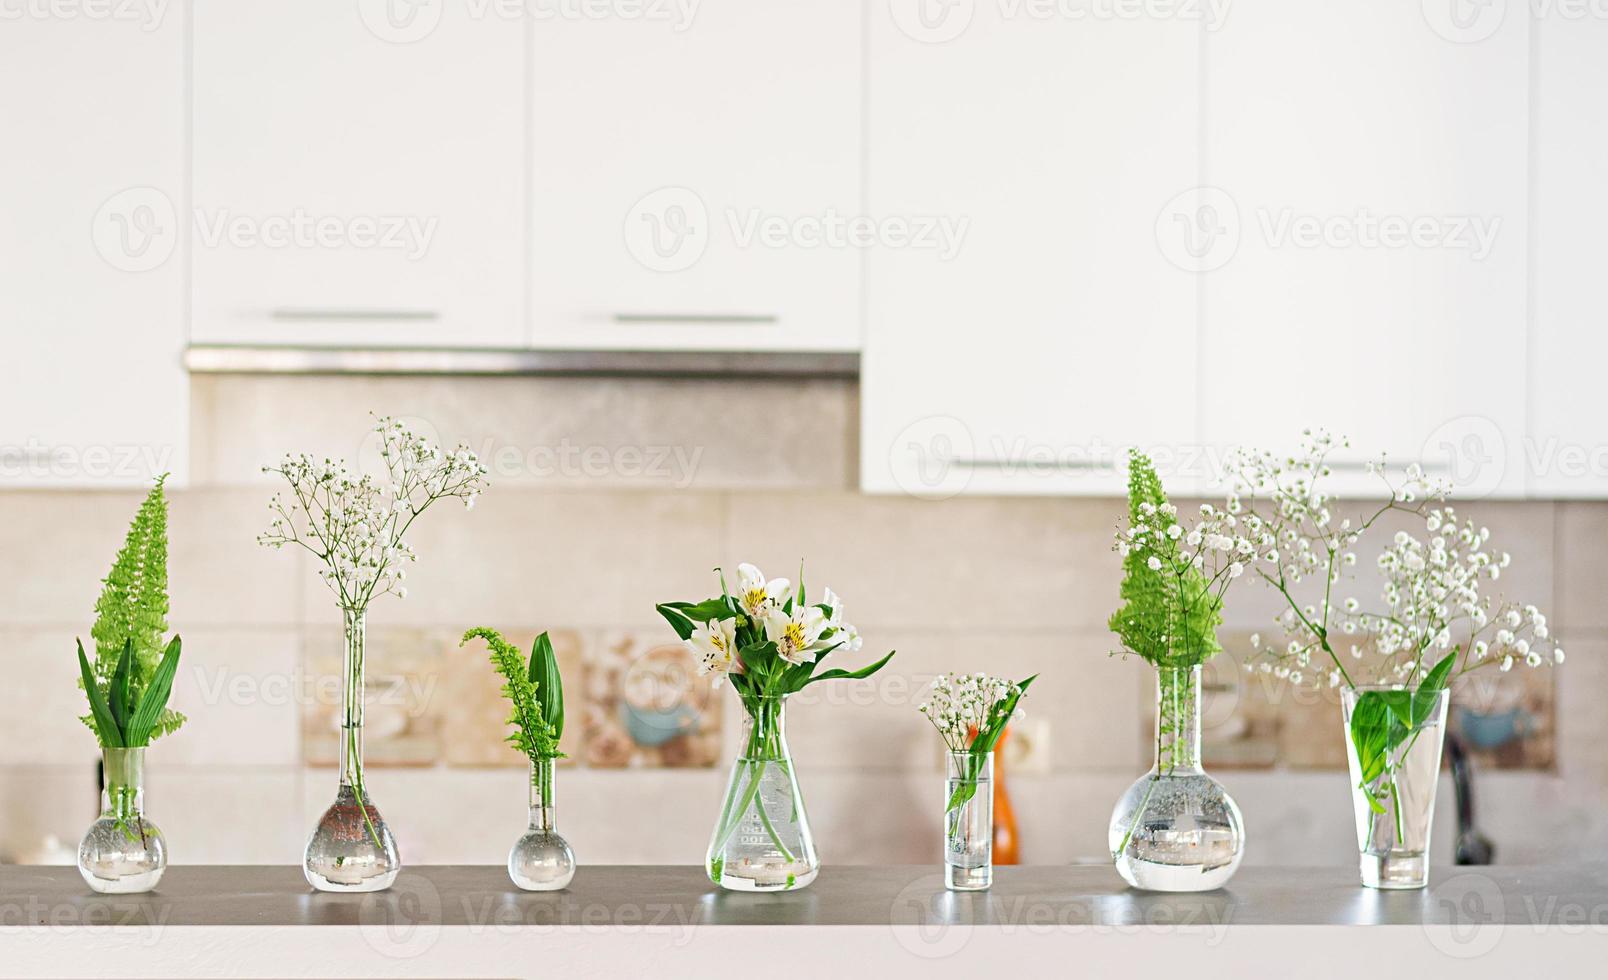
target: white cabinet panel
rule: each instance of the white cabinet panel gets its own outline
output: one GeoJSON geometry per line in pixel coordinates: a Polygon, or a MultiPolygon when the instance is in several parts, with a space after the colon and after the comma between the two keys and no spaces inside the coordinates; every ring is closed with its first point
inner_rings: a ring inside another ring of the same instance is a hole
{"type": "Polygon", "coordinates": [[[0,386],[0,486],[136,486],[167,470],[182,483],[187,459],[188,382],[180,363],[184,338],[184,239],[177,215],[184,200],[184,6],[171,3],[150,17],[18,16],[0,29],[0,111],[7,150],[0,154],[0,356],[7,382],[0,386]]]}
{"type": "MultiPolygon", "coordinates": [[[[1426,13],[1440,8],[1392,0],[1358,0],[1341,10],[1320,0],[1236,0],[1223,27],[1206,35],[1205,165],[1218,207],[1194,228],[1203,247],[1202,430],[1207,444],[1294,447],[1303,426],[1322,426],[1353,439],[1352,465],[1385,450],[1397,459],[1416,459],[1454,479],[1464,496],[1521,493],[1526,302],[1528,22],[1512,13],[1478,41],[1451,20],[1436,24],[1426,13]]],[[[1374,486],[1358,469],[1355,485],[1374,486]]]]}
{"type": "Polygon", "coordinates": [[[526,338],[523,310],[524,19],[494,5],[447,0],[425,5],[288,0],[266,3],[196,0],[194,42],[194,339],[198,342],[521,347],[526,338]]]}
{"type": "Polygon", "coordinates": [[[694,348],[772,350],[858,350],[862,248],[848,239],[860,202],[862,11],[861,0],[704,0],[696,4],[648,5],[641,19],[543,18],[533,22],[531,125],[533,147],[531,301],[534,346],[562,348],[694,348]]]}
{"type": "Polygon", "coordinates": [[[1188,450],[1196,440],[1196,278],[1171,263],[1157,239],[1157,219],[1167,201],[1198,183],[1198,24],[1185,19],[1083,19],[1026,16],[1026,7],[988,4],[946,8],[971,14],[963,23],[916,19],[904,6],[877,3],[871,10],[868,199],[872,217],[943,223],[963,231],[957,248],[880,245],[870,253],[863,397],[862,483],[869,491],[921,493],[1114,493],[1122,491],[1121,448],[1140,443],[1154,450],[1173,487],[1192,486],[1188,450]]]}
{"type": "Polygon", "coordinates": [[[1608,396],[1604,384],[1604,367],[1608,362],[1608,306],[1602,285],[1608,260],[1608,192],[1602,164],[1608,159],[1608,20],[1598,17],[1563,18],[1560,8],[1537,22],[1536,100],[1534,314],[1530,383],[1531,411],[1525,461],[1532,496],[1608,496],[1608,396]]]}

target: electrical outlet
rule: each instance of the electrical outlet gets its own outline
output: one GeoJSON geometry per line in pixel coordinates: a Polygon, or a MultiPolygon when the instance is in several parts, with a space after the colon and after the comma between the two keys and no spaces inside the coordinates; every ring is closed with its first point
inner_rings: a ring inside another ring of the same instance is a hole
{"type": "Polygon", "coordinates": [[[1050,735],[1051,729],[1049,719],[1041,717],[1028,717],[1011,723],[1003,747],[1005,768],[1011,773],[1042,775],[1050,772],[1050,735]]]}

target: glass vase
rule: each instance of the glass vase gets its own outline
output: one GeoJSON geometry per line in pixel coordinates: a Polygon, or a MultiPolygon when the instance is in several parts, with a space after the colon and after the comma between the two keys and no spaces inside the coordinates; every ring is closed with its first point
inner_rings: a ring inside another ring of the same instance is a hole
{"type": "Polygon", "coordinates": [[[103,748],[104,783],[100,816],[91,826],[80,843],[77,864],[84,881],[97,893],[122,894],[146,892],[155,889],[167,866],[166,843],[161,831],[145,817],[143,784],[145,748],[108,748],[103,748]]]}
{"type": "Polygon", "coordinates": [[[1127,790],[1113,810],[1107,838],[1119,874],[1133,887],[1166,892],[1205,891],[1223,886],[1237,870],[1243,855],[1244,837],[1242,818],[1237,804],[1221,785],[1204,772],[1200,763],[1201,669],[1197,666],[1188,669],[1164,668],[1157,671],[1157,713],[1155,761],[1150,770],[1127,790]]]}
{"type": "Polygon", "coordinates": [[[732,769],[722,809],[712,834],[705,867],[712,881],[724,888],[739,891],[773,891],[806,887],[818,876],[819,864],[785,735],[785,697],[746,698],[740,753],[732,769]]]}
{"type": "Polygon", "coordinates": [[[945,816],[946,838],[945,854],[946,888],[958,891],[982,890],[991,887],[993,830],[993,753],[949,752],[947,758],[945,792],[945,816]]]}
{"type": "Polygon", "coordinates": [[[1409,728],[1390,717],[1383,770],[1365,785],[1351,728],[1353,714],[1362,698],[1406,690],[1400,687],[1366,687],[1342,690],[1342,706],[1360,858],[1361,881],[1365,886],[1382,889],[1415,889],[1428,885],[1430,835],[1443,745],[1449,693],[1442,689],[1419,723],[1409,728]],[[1369,792],[1378,805],[1378,810],[1370,803],[1369,792]]]}
{"type": "Polygon", "coordinates": [[[371,892],[389,888],[402,868],[395,839],[370,797],[363,776],[363,730],[366,635],[364,611],[344,609],[344,665],[342,683],[343,701],[340,744],[340,779],[335,802],[322,816],[309,839],[304,856],[304,875],[314,889],[336,892],[371,892]]]}
{"type": "Polygon", "coordinates": [[[529,891],[549,891],[562,889],[568,885],[575,873],[575,860],[570,844],[555,830],[554,781],[555,759],[544,759],[532,762],[530,778],[529,829],[515,844],[509,854],[507,865],[510,878],[517,887],[529,891]]]}

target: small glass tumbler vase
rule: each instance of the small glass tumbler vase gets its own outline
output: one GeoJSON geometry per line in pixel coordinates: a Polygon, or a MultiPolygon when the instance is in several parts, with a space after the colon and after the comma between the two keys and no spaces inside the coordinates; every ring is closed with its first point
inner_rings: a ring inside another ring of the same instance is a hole
{"type": "Polygon", "coordinates": [[[1430,838],[1450,692],[1441,689],[1432,703],[1406,713],[1420,717],[1415,725],[1405,725],[1383,704],[1388,695],[1406,692],[1401,687],[1366,687],[1341,691],[1348,760],[1360,854],[1361,881],[1367,887],[1382,889],[1423,889],[1428,883],[1430,838]],[[1381,720],[1379,730],[1386,744],[1384,768],[1365,783],[1352,726],[1360,706],[1381,720]]]}
{"type": "Polygon", "coordinates": [[[964,891],[982,890],[991,887],[992,873],[993,808],[993,753],[949,752],[947,759],[947,776],[945,786],[945,885],[951,890],[964,891]]]}
{"type": "Polygon", "coordinates": [[[1117,871],[1134,888],[1168,892],[1204,891],[1221,887],[1235,874],[1243,856],[1245,833],[1239,808],[1227,791],[1201,768],[1201,672],[1199,666],[1189,669],[1159,669],[1158,676],[1156,751],[1153,767],[1129,788],[1114,808],[1108,830],[1108,841],[1117,871]]]}
{"type": "Polygon", "coordinates": [[[573,878],[575,871],[575,859],[570,844],[555,830],[555,811],[553,798],[555,762],[552,758],[532,763],[530,778],[529,830],[515,843],[509,854],[507,865],[510,878],[517,887],[529,891],[551,891],[565,888],[573,878]]]}
{"type": "Polygon", "coordinates": [[[165,839],[159,829],[144,816],[143,777],[145,748],[134,748],[103,748],[104,781],[101,815],[91,826],[80,843],[77,865],[83,880],[97,893],[122,894],[147,892],[155,888],[168,865],[165,839]]]}
{"type": "Polygon", "coordinates": [[[819,864],[785,735],[784,697],[756,697],[747,702],[739,757],[733,766],[723,807],[712,834],[706,858],[706,870],[711,880],[725,889],[740,891],[778,891],[805,887],[818,876],[819,864]]]}
{"type": "Polygon", "coordinates": [[[388,889],[402,869],[395,838],[370,797],[364,779],[363,756],[364,684],[366,644],[365,616],[362,610],[344,610],[345,649],[343,679],[343,709],[340,748],[340,779],[335,803],[322,815],[309,839],[304,855],[304,876],[316,890],[335,892],[370,892],[388,889]]]}

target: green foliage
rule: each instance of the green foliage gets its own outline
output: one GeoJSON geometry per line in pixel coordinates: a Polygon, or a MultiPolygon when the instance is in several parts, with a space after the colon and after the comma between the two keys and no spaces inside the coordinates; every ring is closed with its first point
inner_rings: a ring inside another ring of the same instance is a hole
{"type": "Polygon", "coordinates": [[[1422,725],[1430,719],[1441,691],[1446,687],[1458,655],[1455,650],[1432,667],[1416,690],[1368,690],[1360,694],[1351,714],[1350,732],[1356,752],[1361,777],[1359,783],[1373,812],[1383,814],[1385,810],[1377,795],[1379,780],[1393,771],[1398,748],[1411,737],[1415,738],[1422,725]]]}
{"type": "Polygon", "coordinates": [[[137,694],[132,684],[135,660],[132,641],[126,643],[104,692],[94,676],[94,672],[80,642],[77,648],[81,677],[91,708],[89,723],[103,746],[113,748],[134,748],[147,746],[158,733],[157,727],[170,695],[181,651],[181,639],[175,635],[153,672],[149,683],[137,694]]]}
{"type": "MultiPolygon", "coordinates": [[[[1148,566],[1154,551],[1132,547],[1124,557],[1120,596],[1124,603],[1111,617],[1107,625],[1121,639],[1124,649],[1139,656],[1157,668],[1189,669],[1206,661],[1222,650],[1215,633],[1222,620],[1220,606],[1205,575],[1197,569],[1164,562],[1157,570],[1148,566]]],[[[1129,454],[1129,484],[1130,528],[1157,523],[1149,514],[1169,512],[1170,505],[1150,457],[1133,448],[1129,454]]]]}
{"type": "MultiPolygon", "coordinates": [[[[164,473],[155,484],[133,518],[124,543],[113,562],[95,606],[96,618],[91,633],[95,648],[94,662],[79,680],[93,706],[97,697],[109,710],[143,705],[145,695],[156,690],[166,658],[171,653],[176,671],[177,637],[172,644],[165,640],[169,604],[167,590],[167,508],[164,473]]],[[[81,719],[101,737],[102,745],[141,745],[178,729],[185,721],[184,716],[165,707],[171,687],[160,694],[148,731],[137,744],[106,742],[107,732],[93,711],[81,719]]],[[[133,718],[113,718],[120,726],[133,718]]]]}
{"type": "Polygon", "coordinates": [[[507,722],[514,730],[505,738],[535,763],[564,756],[558,749],[564,714],[561,680],[549,637],[545,632],[537,638],[529,661],[495,630],[482,627],[468,630],[460,642],[460,646],[477,637],[488,643],[491,661],[504,679],[502,691],[513,707],[507,722]]]}

